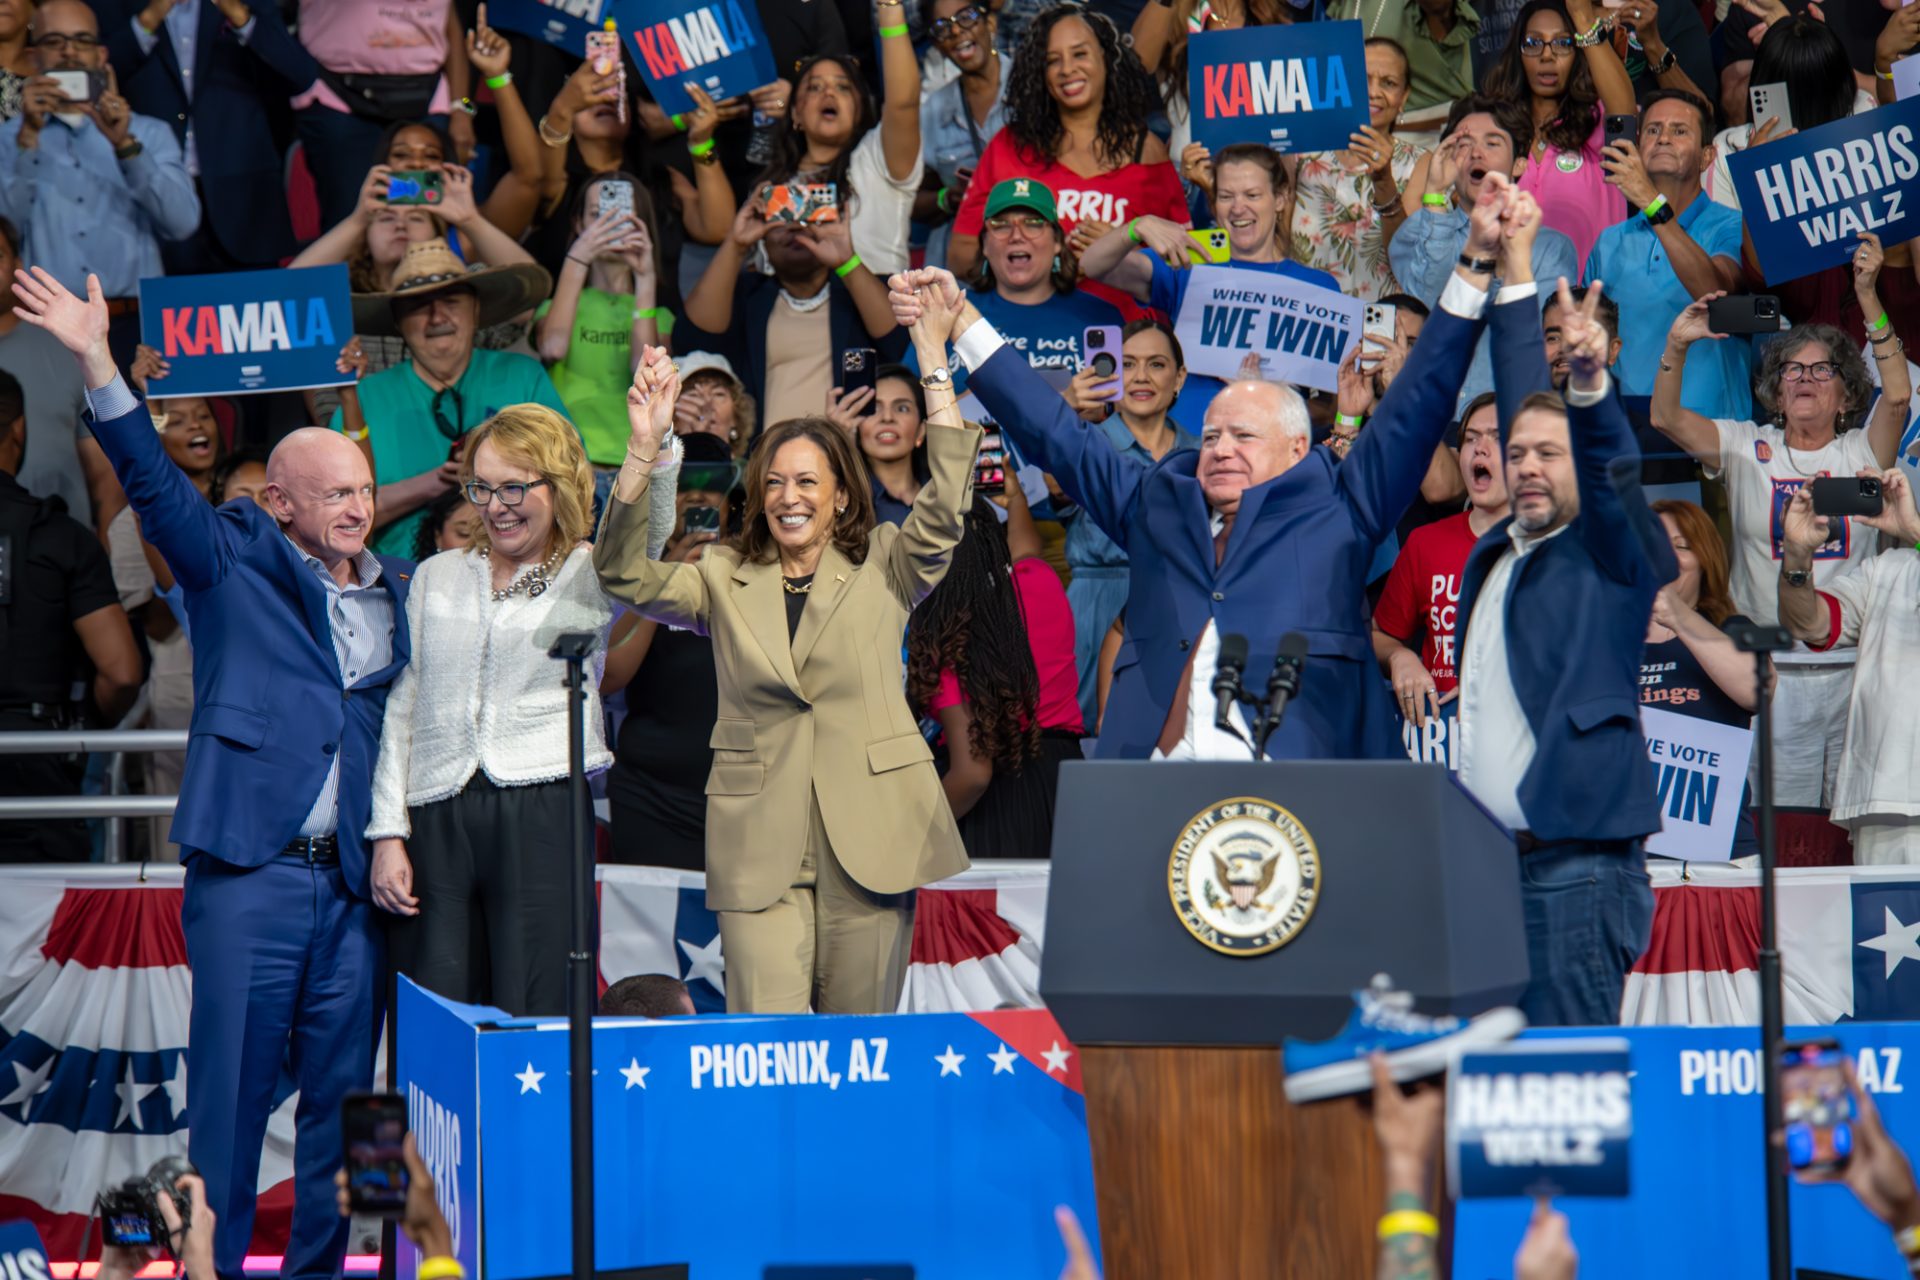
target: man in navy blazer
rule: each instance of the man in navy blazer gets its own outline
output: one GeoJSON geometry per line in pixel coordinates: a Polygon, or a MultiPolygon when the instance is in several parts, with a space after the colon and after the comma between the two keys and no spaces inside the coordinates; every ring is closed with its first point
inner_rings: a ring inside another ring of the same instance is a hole
{"type": "MultiPolygon", "coordinates": [[[[1309,442],[1305,405],[1291,388],[1257,381],[1232,383],[1208,408],[1201,450],[1172,453],[1149,468],[1119,457],[1099,432],[1078,418],[968,304],[956,324],[955,345],[970,371],[968,385],[1029,461],[1049,474],[1130,557],[1126,630],[1095,755],[1104,758],[1246,758],[1246,747],[1215,729],[1212,683],[1221,635],[1243,634],[1249,642],[1246,694],[1231,712],[1239,735],[1249,737],[1251,699],[1263,699],[1282,635],[1299,631],[1309,644],[1300,686],[1269,749],[1274,758],[1404,758],[1389,692],[1372,658],[1364,580],[1375,549],[1408,508],[1447,425],[1481,328],[1489,275],[1462,266],[1378,410],[1343,462],[1309,442]]],[[[1477,258],[1491,257],[1509,193],[1504,177],[1493,176],[1474,211],[1470,242],[1477,258]]],[[[893,302],[902,324],[917,314],[914,287],[953,287],[944,271],[895,276],[893,302]]]]}
{"type": "Polygon", "coordinates": [[[169,275],[273,267],[296,250],[285,194],[284,157],[272,134],[272,110],[308,88],[319,73],[314,59],[285,28],[274,0],[91,0],[122,93],[136,112],[164,121],[173,130],[201,196],[202,224],[194,237],[161,246],[169,275]]]}
{"type": "Polygon", "coordinates": [[[163,554],[184,592],[195,652],[195,701],[185,770],[171,833],[187,864],[182,924],[195,981],[186,1069],[190,1152],[217,1218],[215,1264],[224,1280],[238,1280],[252,1228],[262,1142],[282,1062],[289,1061],[299,1090],[293,1224],[282,1276],[316,1280],[339,1273],[347,1229],[336,1209],[331,1177],[341,1158],[340,1104],[349,1090],[368,1087],[377,1036],[382,953],[369,896],[366,828],[387,691],[410,654],[405,609],[407,562],[379,560],[364,548],[373,513],[371,476],[358,449],[335,433],[309,428],[287,437],[268,460],[267,512],[245,497],[214,509],[163,452],[145,405],[126,388],[108,352],[108,309],[92,275],[84,303],[38,268],[15,274],[16,314],[50,333],[79,358],[99,443],[112,462],[148,541],[163,554]]]}
{"type": "Polygon", "coordinates": [[[1641,839],[1662,825],[1639,720],[1638,682],[1646,628],[1655,594],[1678,570],[1669,539],[1639,490],[1640,452],[1607,373],[1608,336],[1597,318],[1601,281],[1576,306],[1560,280],[1561,345],[1572,363],[1564,400],[1552,390],[1525,233],[1508,240],[1502,256],[1503,302],[1494,308],[1490,334],[1512,516],[1479,539],[1463,575],[1459,608],[1461,780],[1516,835],[1532,976],[1520,1004],[1531,1025],[1616,1024],[1626,975],[1650,939],[1653,904],[1641,839]]]}

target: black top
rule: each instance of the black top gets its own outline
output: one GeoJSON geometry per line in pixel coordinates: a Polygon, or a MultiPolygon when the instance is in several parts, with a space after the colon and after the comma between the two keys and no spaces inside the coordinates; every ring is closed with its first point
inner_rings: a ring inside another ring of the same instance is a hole
{"type": "MultiPolygon", "coordinates": [[[[1642,659],[1639,695],[1641,704],[1742,729],[1751,723],[1751,714],[1721,690],[1678,636],[1663,642],[1646,644],[1642,659]]],[[[1740,857],[1757,854],[1758,848],[1752,817],[1750,788],[1743,787],[1742,804],[1743,816],[1736,830],[1731,856],[1740,857]]],[[[1751,621],[1736,613],[1720,625],[1727,633],[1751,621]]]]}
{"type": "Polygon", "coordinates": [[[810,574],[803,577],[789,577],[783,579],[783,592],[785,600],[790,643],[797,634],[797,629],[808,599],[809,589],[815,577],[810,574]]]}
{"type": "Polygon", "coordinates": [[[75,678],[81,674],[86,654],[73,625],[78,619],[119,602],[106,553],[92,531],[67,515],[58,499],[39,499],[28,493],[10,474],[0,473],[0,537],[8,543],[1,591],[9,602],[0,608],[0,708],[28,703],[68,703],[75,678]]]}
{"type": "Polygon", "coordinates": [[[705,788],[713,757],[708,743],[717,717],[717,685],[711,640],[692,632],[675,630],[659,625],[644,660],[626,689],[627,713],[617,735],[614,766],[606,782],[609,796],[655,817],[696,840],[704,833],[705,788]]]}

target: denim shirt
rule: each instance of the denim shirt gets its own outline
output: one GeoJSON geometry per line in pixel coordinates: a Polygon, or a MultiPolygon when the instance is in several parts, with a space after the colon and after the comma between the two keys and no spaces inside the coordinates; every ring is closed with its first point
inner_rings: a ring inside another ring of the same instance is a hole
{"type": "MultiPolygon", "coordinates": [[[[1000,80],[996,99],[985,124],[977,126],[978,146],[975,142],[975,131],[969,127],[969,118],[960,76],[931,93],[921,105],[921,132],[923,155],[927,164],[936,170],[943,185],[952,183],[959,167],[976,167],[986,144],[1005,124],[1005,88],[1011,69],[1011,55],[1000,53],[1000,80]]],[[[944,265],[952,225],[950,220],[933,229],[928,238],[926,261],[928,265],[944,265]]],[[[957,214],[958,200],[949,201],[957,214]]]]}
{"type": "MultiPolygon", "coordinates": [[[[1065,561],[1075,573],[1105,569],[1123,569],[1129,564],[1126,553],[1078,507],[1065,520],[1067,528],[1064,550],[1065,561]]],[[[1117,452],[1144,467],[1151,467],[1155,461],[1149,451],[1134,437],[1117,412],[1100,424],[1090,424],[1090,429],[1102,433],[1117,452]]],[[[1169,453],[1198,448],[1200,443],[1198,436],[1179,427],[1169,417],[1168,425],[1174,427],[1175,437],[1169,453]]]]}

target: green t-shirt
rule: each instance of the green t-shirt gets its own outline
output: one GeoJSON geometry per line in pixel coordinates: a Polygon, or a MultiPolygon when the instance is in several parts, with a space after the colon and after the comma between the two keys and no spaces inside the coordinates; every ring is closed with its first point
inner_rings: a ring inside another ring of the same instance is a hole
{"type": "MultiPolygon", "coordinates": [[[[615,467],[622,462],[629,433],[626,411],[626,392],[632,381],[632,328],[637,308],[633,294],[609,294],[588,286],[581,290],[567,354],[563,359],[548,366],[548,373],[580,432],[592,463],[615,467]]],[[[662,308],[657,319],[660,341],[666,343],[672,328],[672,315],[662,308]]],[[[535,325],[544,320],[551,307],[551,299],[541,302],[535,314],[535,325]]]]}
{"type": "MultiPolygon", "coordinates": [[[[376,485],[386,485],[419,475],[445,464],[455,440],[509,404],[539,403],[565,415],[568,411],[538,360],[522,354],[475,348],[465,373],[448,393],[439,394],[440,418],[432,412],[437,393],[415,374],[411,359],[360,380],[359,396],[375,458],[376,485]]],[[[372,544],[376,553],[411,558],[418,529],[426,513],[420,509],[376,532],[372,544]]],[[[336,409],[329,426],[342,430],[342,413],[336,409]]]]}

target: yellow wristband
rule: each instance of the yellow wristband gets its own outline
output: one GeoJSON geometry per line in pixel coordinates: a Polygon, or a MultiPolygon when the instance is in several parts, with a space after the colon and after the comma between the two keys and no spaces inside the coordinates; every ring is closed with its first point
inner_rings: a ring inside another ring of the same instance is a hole
{"type": "MultiPolygon", "coordinates": [[[[1430,1213],[1414,1210],[1400,1210],[1385,1214],[1380,1218],[1377,1229],[1377,1238],[1383,1241],[1397,1236],[1414,1235],[1437,1238],[1439,1231],[1437,1219],[1430,1213]]],[[[435,1280],[422,1274],[421,1280],[435,1280]]]]}
{"type": "Polygon", "coordinates": [[[464,1280],[465,1272],[461,1263],[456,1258],[445,1256],[437,1256],[425,1259],[419,1264],[416,1274],[418,1280],[464,1280]]]}
{"type": "Polygon", "coordinates": [[[356,431],[343,428],[341,433],[350,441],[358,442],[366,440],[370,434],[370,427],[363,427],[356,431]]]}

